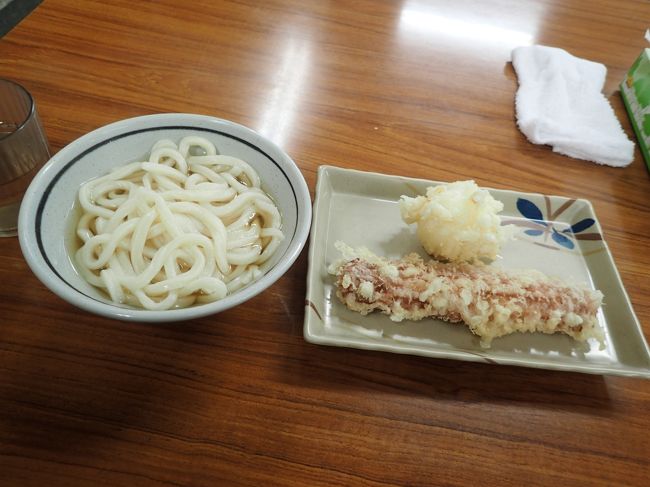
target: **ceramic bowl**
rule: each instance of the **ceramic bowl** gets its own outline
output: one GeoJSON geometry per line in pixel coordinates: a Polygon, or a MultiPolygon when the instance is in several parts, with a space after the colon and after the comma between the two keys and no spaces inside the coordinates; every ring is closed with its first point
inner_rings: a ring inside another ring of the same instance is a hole
{"type": "Polygon", "coordinates": [[[92,313],[121,320],[155,322],[187,320],[217,313],[243,303],[269,287],[287,271],[297,258],[307,239],[311,220],[311,201],[307,185],[299,169],[289,156],[269,140],[245,127],[229,121],[207,116],[187,114],[156,114],[119,121],[93,131],[71,143],[55,155],[36,175],[24,196],[19,215],[19,238],[22,251],[28,264],[36,276],[53,292],[70,303],[92,313]],[[76,244],[74,217],[78,190],[82,183],[107,173],[115,167],[144,158],[155,141],[165,138],[178,142],[182,137],[192,134],[200,135],[212,141],[221,154],[231,155],[247,161],[260,175],[262,187],[274,200],[280,210],[285,238],[264,275],[256,281],[218,301],[186,308],[161,311],[151,311],[114,303],[103,292],[89,284],[75,270],[72,257],[76,244]]]}

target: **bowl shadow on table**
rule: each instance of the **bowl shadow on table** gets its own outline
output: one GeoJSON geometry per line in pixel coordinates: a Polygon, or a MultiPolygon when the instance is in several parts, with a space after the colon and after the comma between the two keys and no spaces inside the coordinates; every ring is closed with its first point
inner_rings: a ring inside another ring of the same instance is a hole
{"type": "Polygon", "coordinates": [[[86,313],[53,296],[29,274],[9,297],[1,330],[3,348],[0,354],[0,406],[4,414],[0,417],[0,435],[11,439],[7,453],[21,459],[26,455],[61,465],[94,465],[116,452],[124,451],[125,470],[134,461],[129,452],[138,451],[139,463],[166,456],[169,443],[179,450],[192,453],[196,449],[219,449],[220,428],[232,428],[228,420],[240,413],[233,397],[260,387],[240,380],[247,375],[260,375],[268,357],[276,357],[277,353],[266,354],[259,360],[259,351],[265,352],[277,341],[285,342],[301,331],[307,260],[307,253],[304,249],[293,267],[272,287],[246,303],[221,313],[192,321],[148,324],[116,321],[86,313]],[[25,322],[21,309],[33,310],[31,321],[25,322]],[[269,321],[269,313],[276,313],[276,318],[269,321]],[[217,422],[212,415],[219,411],[217,422]]]}

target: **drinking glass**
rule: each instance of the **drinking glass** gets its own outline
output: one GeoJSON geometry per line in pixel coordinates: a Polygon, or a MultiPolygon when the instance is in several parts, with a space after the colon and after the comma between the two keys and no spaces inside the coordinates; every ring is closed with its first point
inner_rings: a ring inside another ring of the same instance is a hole
{"type": "Polygon", "coordinates": [[[16,235],[18,214],[23,195],[33,177],[40,168],[50,157],[50,153],[47,138],[41,124],[33,98],[27,90],[15,82],[0,78],[0,237],[16,235]]]}

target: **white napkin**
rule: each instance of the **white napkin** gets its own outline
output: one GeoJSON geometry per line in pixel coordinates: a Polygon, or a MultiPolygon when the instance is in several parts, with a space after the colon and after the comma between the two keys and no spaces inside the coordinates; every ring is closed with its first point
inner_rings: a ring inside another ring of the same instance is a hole
{"type": "Polygon", "coordinates": [[[607,71],[605,65],[575,57],[561,49],[542,46],[517,47],[512,52],[512,62],[518,77],[519,88],[516,94],[516,114],[518,127],[532,143],[552,145],[554,151],[571,157],[619,167],[627,166],[632,162],[634,155],[634,144],[624,132],[611,106],[602,93],[607,71]]]}

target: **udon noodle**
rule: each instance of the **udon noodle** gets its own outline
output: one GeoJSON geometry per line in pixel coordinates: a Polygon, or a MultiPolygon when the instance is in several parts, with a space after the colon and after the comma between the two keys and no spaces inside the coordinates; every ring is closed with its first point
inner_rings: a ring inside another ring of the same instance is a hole
{"type": "Polygon", "coordinates": [[[214,145],[205,138],[189,135],[176,144],[170,140],[160,140],[153,145],[147,161],[130,163],[117,168],[105,176],[87,182],[80,188],[79,198],[82,214],[75,230],[82,243],[75,256],[78,272],[91,284],[105,291],[113,301],[155,310],[186,307],[194,304],[216,301],[260,277],[283,238],[280,213],[271,199],[261,189],[259,176],[249,164],[237,158],[218,154],[214,145]]]}

